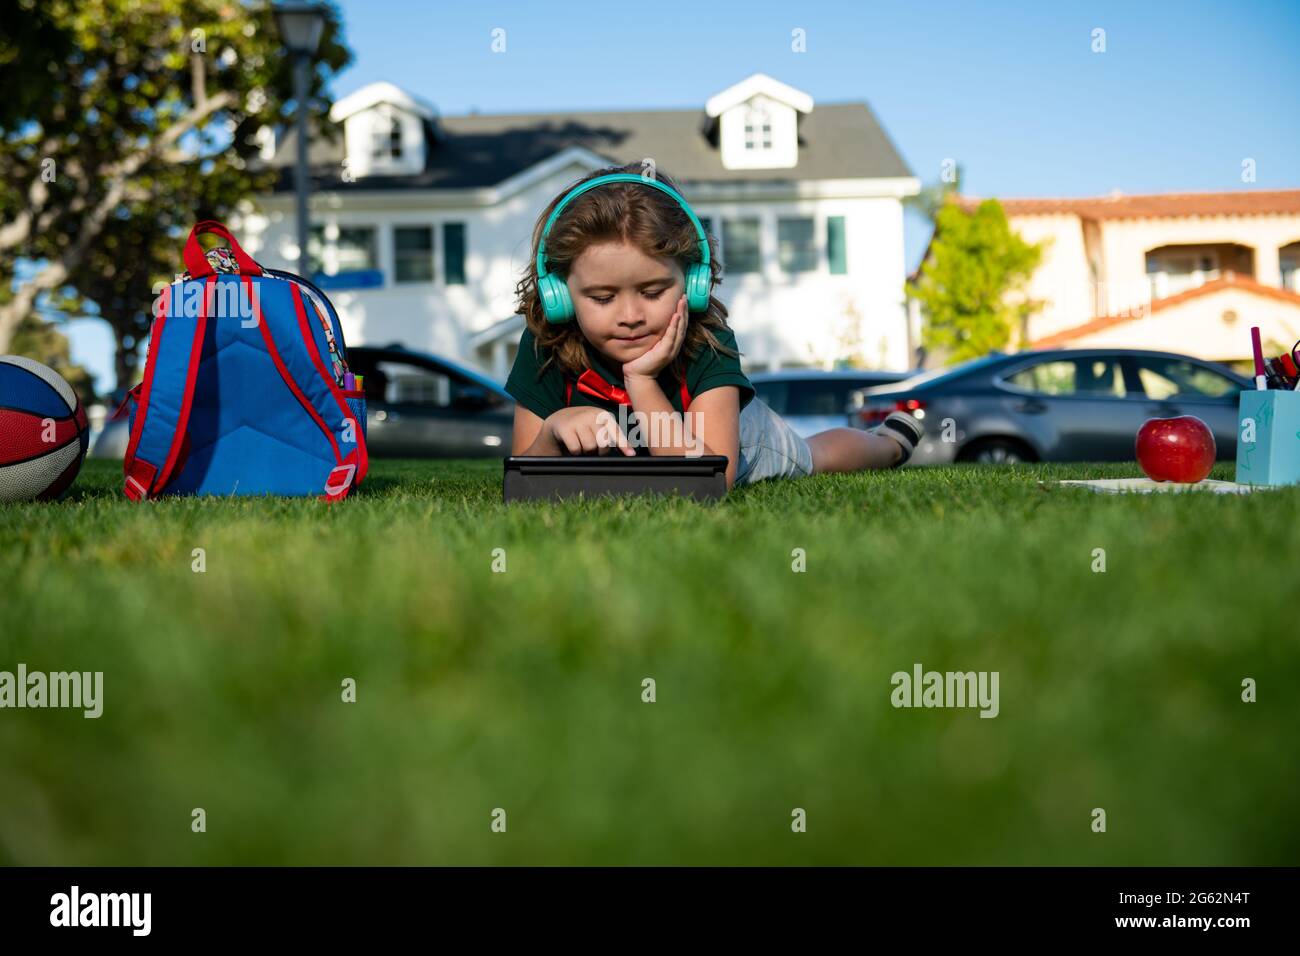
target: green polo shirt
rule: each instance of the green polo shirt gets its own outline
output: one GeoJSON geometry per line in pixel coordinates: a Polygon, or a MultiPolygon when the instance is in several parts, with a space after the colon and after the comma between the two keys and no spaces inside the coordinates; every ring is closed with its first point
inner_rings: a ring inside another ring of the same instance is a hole
{"type": "MultiPolygon", "coordinates": [[[[565,407],[565,375],[554,362],[539,376],[538,371],[547,356],[537,353],[535,335],[525,326],[513,367],[504,388],[523,406],[543,419],[565,407]]],[[[739,406],[742,410],[755,395],[755,389],[742,371],[738,358],[715,351],[705,344],[689,363],[686,372],[687,386],[692,402],[705,391],[724,385],[736,385],[739,389],[739,406]]],[[[586,351],[591,367],[610,384],[623,389],[625,384],[620,367],[612,365],[596,350],[587,344],[586,351]]],[[[660,372],[657,381],[675,411],[683,411],[679,384],[669,367],[660,372]]],[[[577,389],[575,379],[570,405],[603,408],[617,414],[618,404],[612,401],[607,402],[577,389]]],[[[727,329],[713,331],[719,342],[738,352],[734,331],[727,329]]]]}

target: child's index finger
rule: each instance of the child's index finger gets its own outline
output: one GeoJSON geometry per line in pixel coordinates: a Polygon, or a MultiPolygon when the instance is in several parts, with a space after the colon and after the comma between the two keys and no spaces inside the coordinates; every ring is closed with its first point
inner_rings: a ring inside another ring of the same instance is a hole
{"type": "Polygon", "coordinates": [[[636,456],[636,450],[630,446],[626,435],[621,428],[616,426],[614,430],[616,437],[615,439],[616,445],[625,455],[636,456]]]}
{"type": "Polygon", "coordinates": [[[636,455],[635,449],[630,448],[626,434],[618,424],[612,413],[607,410],[600,410],[596,416],[599,423],[599,434],[604,437],[609,437],[611,440],[609,444],[602,443],[602,453],[609,448],[617,447],[626,455],[636,455]]]}

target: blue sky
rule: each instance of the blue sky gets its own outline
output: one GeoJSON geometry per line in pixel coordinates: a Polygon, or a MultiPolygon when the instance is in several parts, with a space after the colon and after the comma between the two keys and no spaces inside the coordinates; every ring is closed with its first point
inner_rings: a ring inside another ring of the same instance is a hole
{"type": "MultiPolygon", "coordinates": [[[[546,3],[496,0],[460,5],[389,0],[346,0],[340,4],[355,61],[333,85],[337,97],[377,80],[389,80],[430,100],[442,113],[701,108],[708,97],[755,72],[765,72],[823,102],[868,101],[914,173],[925,182],[937,180],[943,160],[954,157],[964,168],[964,191],[978,195],[1039,196],[1299,187],[1300,172],[1300,2],[1086,2],[964,3],[768,2],[546,3]],[[807,53],[791,53],[791,30],[806,30],[807,53]],[[506,53],[491,52],[492,29],[505,29],[506,53]],[[1256,183],[1242,184],[1242,160],[1255,159],[1256,183]],[[1105,30],[1105,52],[1093,52],[1093,30],[1105,30]]],[[[74,338],[75,355],[112,376],[99,336],[88,327],[74,338]]],[[[916,265],[928,235],[924,222],[908,218],[907,267],[916,265]]]]}

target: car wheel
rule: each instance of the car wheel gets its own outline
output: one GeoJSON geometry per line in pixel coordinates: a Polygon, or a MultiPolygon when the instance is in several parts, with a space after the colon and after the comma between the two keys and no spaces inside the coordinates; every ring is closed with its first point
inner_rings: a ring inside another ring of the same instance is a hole
{"type": "Polygon", "coordinates": [[[1020,443],[1010,439],[990,439],[980,442],[969,449],[961,456],[961,460],[978,463],[1007,465],[1025,463],[1035,460],[1032,453],[1020,443]]]}

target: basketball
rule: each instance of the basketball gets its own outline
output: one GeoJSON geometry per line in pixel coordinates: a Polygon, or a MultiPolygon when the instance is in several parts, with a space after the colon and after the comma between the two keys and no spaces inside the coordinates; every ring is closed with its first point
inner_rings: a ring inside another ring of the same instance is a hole
{"type": "Polygon", "coordinates": [[[78,474],[88,446],[88,428],[86,414],[74,390],[59,374],[39,362],[19,356],[0,356],[0,502],[56,499],[70,486],[78,474]]]}

